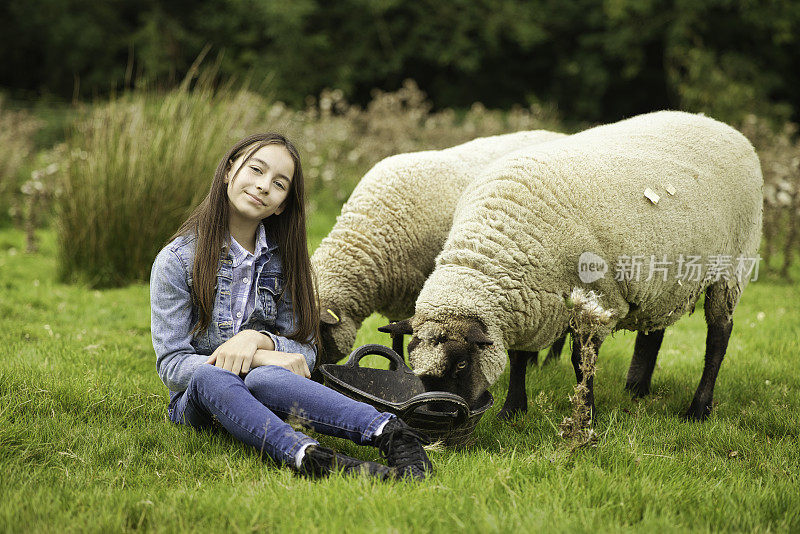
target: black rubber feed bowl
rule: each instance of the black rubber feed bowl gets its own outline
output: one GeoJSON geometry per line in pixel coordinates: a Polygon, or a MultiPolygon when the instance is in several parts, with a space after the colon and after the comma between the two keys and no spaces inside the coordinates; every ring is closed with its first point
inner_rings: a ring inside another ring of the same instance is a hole
{"type": "Polygon", "coordinates": [[[460,396],[449,392],[435,391],[426,391],[421,380],[405,363],[402,357],[390,348],[377,344],[367,344],[353,351],[344,365],[326,364],[319,367],[327,386],[359,401],[370,404],[380,411],[394,413],[406,422],[411,427],[421,431],[434,441],[442,440],[445,445],[455,447],[465,446],[483,414],[492,406],[494,399],[488,391],[483,394],[476,405],[472,407],[460,396]],[[363,367],[359,365],[362,358],[372,354],[385,356],[396,370],[388,370],[363,367]]]}

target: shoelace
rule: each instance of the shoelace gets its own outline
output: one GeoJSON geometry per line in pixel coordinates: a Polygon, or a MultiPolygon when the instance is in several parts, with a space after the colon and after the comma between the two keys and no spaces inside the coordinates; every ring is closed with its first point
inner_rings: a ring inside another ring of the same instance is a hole
{"type": "Polygon", "coordinates": [[[397,453],[397,459],[403,462],[397,462],[399,467],[405,467],[404,462],[413,458],[416,446],[428,445],[431,441],[423,434],[416,430],[406,427],[391,432],[387,434],[383,434],[377,437],[379,448],[383,457],[387,459],[397,453]]]}

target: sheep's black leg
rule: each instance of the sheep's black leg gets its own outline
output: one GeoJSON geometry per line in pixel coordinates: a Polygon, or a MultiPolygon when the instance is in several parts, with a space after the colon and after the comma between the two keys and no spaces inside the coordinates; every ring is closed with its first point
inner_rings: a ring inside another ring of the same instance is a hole
{"type": "Polygon", "coordinates": [[[580,383],[583,377],[583,373],[580,369],[580,349],[578,341],[576,336],[573,336],[573,339],[571,355],[571,359],[575,373],[577,382],[580,383]]]}
{"type": "MultiPolygon", "coordinates": [[[[576,334],[572,336],[573,341],[572,346],[572,363],[575,371],[577,384],[580,384],[583,380],[583,373],[580,367],[581,363],[581,351],[582,343],[592,343],[596,355],[599,355],[599,351],[602,341],[592,335],[591,340],[582,339],[582,336],[576,334]]],[[[587,378],[587,384],[588,391],[586,401],[590,408],[592,420],[594,420],[597,413],[594,400],[593,385],[593,380],[594,376],[587,378]]]]}
{"type": "Polygon", "coordinates": [[[649,333],[640,332],[637,334],[633,357],[627,375],[625,389],[630,391],[634,397],[642,397],[648,394],[650,391],[651,380],[660,348],[663,340],[664,330],[655,330],[649,333]]]}
{"type": "Polygon", "coordinates": [[[720,366],[726,352],[733,326],[732,315],[738,300],[738,292],[723,279],[706,288],[704,305],[706,322],[708,326],[704,371],[692,402],[685,414],[686,418],[691,420],[702,421],[710,414],[713,402],[713,393],[720,366]]]}
{"type": "Polygon", "coordinates": [[[721,325],[709,324],[706,343],[705,365],[701,380],[690,406],[685,415],[688,419],[702,421],[710,414],[713,401],[713,391],[721,363],[725,355],[733,325],[733,321],[729,320],[721,325]]]}
{"type": "Polygon", "coordinates": [[[508,352],[510,363],[510,383],[506,399],[503,407],[496,417],[502,420],[508,420],[519,414],[527,413],[527,395],[525,386],[527,365],[530,359],[534,359],[538,357],[538,352],[510,350],[508,352]]]}
{"type": "MultiPolygon", "coordinates": [[[[400,333],[391,333],[392,345],[392,350],[399,355],[401,359],[405,359],[404,352],[404,334],[400,333]]],[[[398,364],[394,361],[390,361],[389,369],[393,371],[398,368],[398,364]]]]}
{"type": "Polygon", "coordinates": [[[564,334],[563,336],[556,340],[550,348],[545,359],[541,365],[546,365],[552,361],[559,360],[566,340],[567,334],[564,334]]]}

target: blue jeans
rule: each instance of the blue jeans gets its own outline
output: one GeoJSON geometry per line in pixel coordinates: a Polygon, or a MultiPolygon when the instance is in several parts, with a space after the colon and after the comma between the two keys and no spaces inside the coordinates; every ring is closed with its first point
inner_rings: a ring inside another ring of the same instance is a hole
{"type": "Polygon", "coordinates": [[[380,413],[372,406],[356,401],[318,383],[299,376],[286,369],[276,366],[262,366],[252,369],[243,379],[233,373],[205,363],[195,370],[185,391],[174,396],[169,405],[169,415],[172,422],[199,428],[212,428],[214,418],[234,437],[266,454],[279,463],[294,465],[296,452],[303,446],[317,441],[293,429],[285,420],[296,421],[320,433],[349,439],[358,444],[372,444],[374,435],[379,426],[395,416],[388,413],[380,413]]]}

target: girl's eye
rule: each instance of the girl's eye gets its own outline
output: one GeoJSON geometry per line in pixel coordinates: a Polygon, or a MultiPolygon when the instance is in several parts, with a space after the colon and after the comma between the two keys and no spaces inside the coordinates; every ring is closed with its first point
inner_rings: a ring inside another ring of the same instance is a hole
{"type": "Polygon", "coordinates": [[[282,182],[278,181],[273,182],[275,183],[280,190],[285,190],[285,187],[282,182]]]}
{"type": "Polygon", "coordinates": [[[263,173],[259,167],[255,166],[250,166],[251,169],[257,174],[263,174],[263,173]]]}

